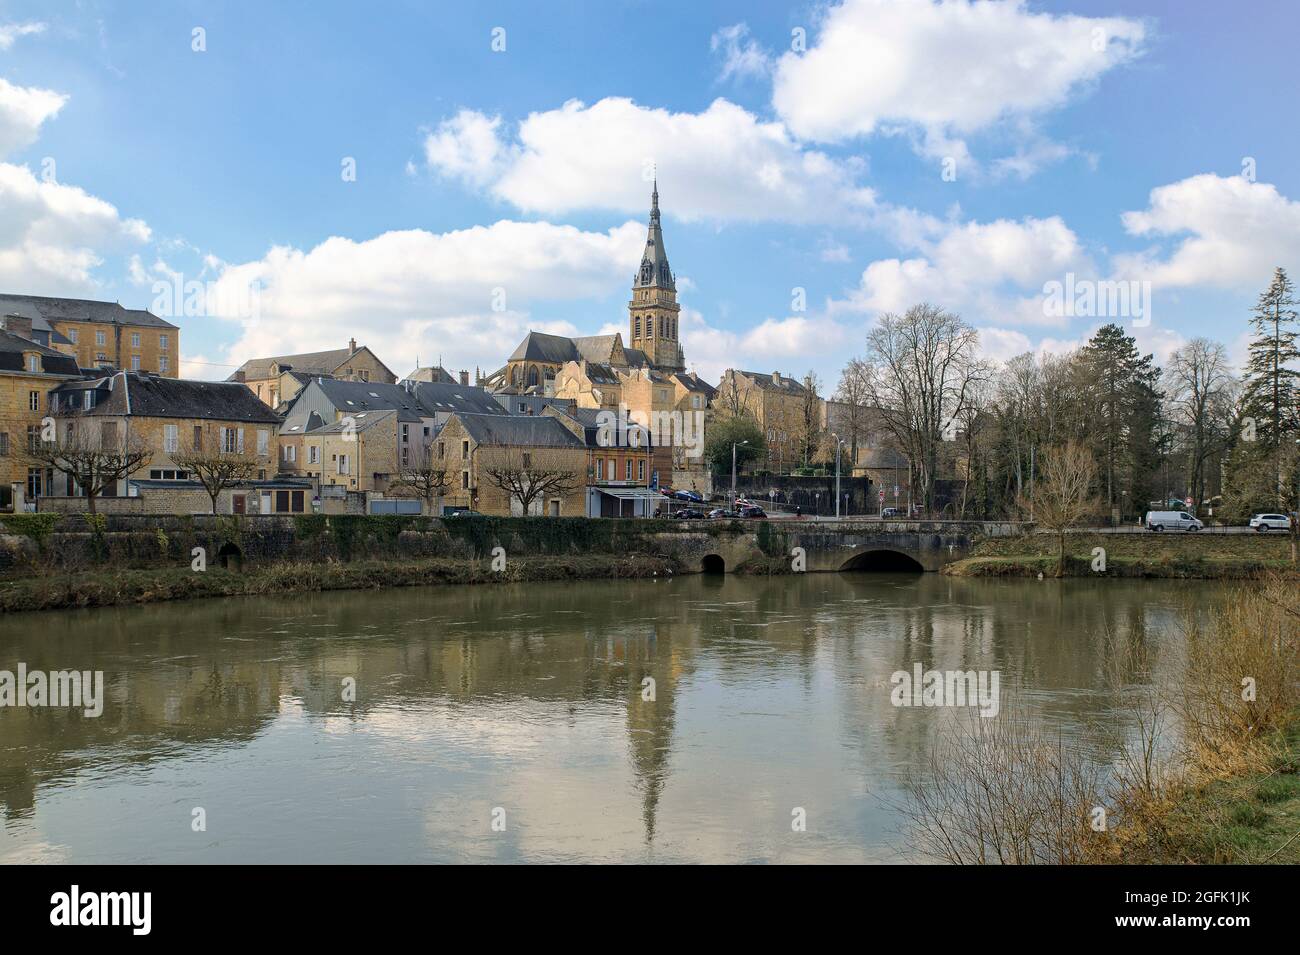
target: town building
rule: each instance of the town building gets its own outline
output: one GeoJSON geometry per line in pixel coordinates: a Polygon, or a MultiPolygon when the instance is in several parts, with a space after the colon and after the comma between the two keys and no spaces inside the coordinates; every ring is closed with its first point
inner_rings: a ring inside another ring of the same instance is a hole
{"type": "Polygon", "coordinates": [[[115,302],[26,295],[0,294],[0,318],[11,331],[74,358],[79,367],[89,369],[137,371],[175,378],[179,376],[180,354],[180,328],[144,309],[129,309],[115,302]]]}
{"type": "MultiPolygon", "coordinates": [[[[89,435],[103,444],[111,445],[128,440],[141,442],[150,455],[139,471],[103,491],[106,498],[129,496],[146,486],[150,491],[166,487],[192,502],[184,508],[189,512],[210,511],[210,501],[181,460],[189,451],[220,448],[225,452],[249,456],[254,462],[254,481],[269,481],[275,477],[275,434],[281,419],[245,388],[234,383],[171,379],[149,374],[118,372],[106,376],[65,381],[48,394],[56,431],[56,441],[71,446],[76,435],[89,435]]],[[[55,471],[48,482],[44,497],[82,498],[84,493],[69,475],[55,471]]],[[[257,507],[237,492],[229,496],[231,513],[247,513],[257,507]]]]}
{"type": "Polygon", "coordinates": [[[54,477],[52,471],[37,464],[28,455],[41,439],[43,419],[49,414],[49,391],[63,381],[80,378],[75,358],[31,339],[30,319],[5,317],[5,329],[0,329],[0,511],[14,511],[50,490],[54,477]]]}
{"type": "Polygon", "coordinates": [[[396,377],[367,346],[359,346],[353,338],[345,348],[318,352],[249,359],[226,380],[243,384],[273,410],[293,399],[309,380],[319,377],[350,381],[389,384],[396,382],[396,377]]]}
{"type": "Polygon", "coordinates": [[[494,516],[521,516],[526,513],[522,499],[511,491],[509,480],[494,479],[493,474],[512,479],[520,486],[540,488],[535,498],[528,502],[527,513],[533,515],[560,516],[583,516],[586,512],[589,453],[578,422],[560,415],[492,415],[452,413],[436,435],[433,461],[447,470],[451,485],[443,500],[444,506],[468,508],[494,516]]]}
{"type": "Polygon", "coordinates": [[[619,418],[617,414],[606,409],[568,408],[551,405],[543,413],[559,418],[572,430],[572,421],[581,427],[581,435],[588,452],[586,471],[587,493],[585,514],[589,517],[653,517],[664,498],[658,491],[652,489],[653,471],[651,436],[648,428],[619,418]]]}
{"type": "Polygon", "coordinates": [[[802,452],[805,442],[812,442],[825,428],[825,403],[807,383],[778,371],[767,373],[726,369],[712,399],[716,413],[731,417],[751,417],[762,430],[767,446],[767,469],[782,474],[802,464],[802,452]]]}

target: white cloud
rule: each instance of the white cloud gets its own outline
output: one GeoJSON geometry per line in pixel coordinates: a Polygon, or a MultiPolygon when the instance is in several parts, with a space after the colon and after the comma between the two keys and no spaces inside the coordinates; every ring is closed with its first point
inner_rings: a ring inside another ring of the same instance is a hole
{"type": "MultiPolygon", "coordinates": [[[[804,53],[786,52],[774,69],[773,107],[795,136],[811,141],[838,142],[878,132],[917,131],[918,148],[930,156],[955,156],[963,166],[968,157],[963,137],[1007,123],[1014,125],[1061,106],[1082,87],[1141,53],[1146,32],[1142,22],[1122,17],[1097,18],[1030,12],[1023,0],[849,0],[827,11],[815,43],[804,53]]],[[[1054,157],[1039,144],[1030,154],[1016,156],[1009,171],[1018,171],[1054,157]]]]}
{"type": "Polygon", "coordinates": [[[0,77],[0,156],[6,156],[29,145],[37,139],[41,125],[59,112],[67,100],[66,96],[50,90],[31,87],[19,87],[0,77]]]}
{"type": "Polygon", "coordinates": [[[499,138],[500,117],[491,118],[471,110],[462,110],[454,117],[442,122],[436,130],[426,136],[424,144],[425,159],[428,165],[447,177],[460,179],[476,187],[483,187],[498,177],[504,169],[509,151],[499,138]]]}
{"type": "Polygon", "coordinates": [[[39,22],[28,22],[24,23],[0,24],[0,51],[6,51],[10,49],[18,37],[43,33],[46,28],[46,24],[39,22]]]}
{"type": "Polygon", "coordinates": [[[644,227],[632,221],[606,232],[586,232],[570,226],[502,220],[490,225],[439,234],[418,230],[388,232],[362,242],[333,236],[309,250],[275,246],[260,260],[224,266],[214,292],[223,301],[237,301],[243,288],[260,287],[257,318],[241,320],[241,338],[226,351],[225,360],[235,365],[251,357],[342,347],[351,336],[368,345],[400,376],[410,370],[417,356],[426,364],[441,356],[450,367],[495,370],[529,328],[565,334],[590,333],[593,322],[580,327],[569,321],[540,322],[528,310],[537,302],[594,299],[611,294],[629,282],[644,241],[644,227]]]}
{"type": "Polygon", "coordinates": [[[716,99],[703,113],[678,113],[639,106],[630,99],[610,96],[590,106],[572,100],[558,109],[531,114],[519,124],[514,140],[505,140],[500,120],[464,110],[425,138],[426,159],[435,171],[488,187],[492,194],[529,213],[555,214],[590,208],[641,214],[648,204],[651,174],[657,169],[665,214],[682,220],[815,222],[860,220],[874,206],[874,192],[856,183],[864,164],[859,160],[840,161],[797,144],[780,122],[766,122],[725,99],[716,99]]]}
{"type": "Polygon", "coordinates": [[[1288,266],[1300,259],[1300,203],[1286,198],[1273,185],[1249,181],[1243,177],[1201,174],[1151,190],[1146,210],[1126,212],[1122,218],[1126,231],[1135,236],[1173,239],[1177,246],[1166,256],[1160,248],[1115,257],[1115,272],[1122,277],[1152,281],[1153,287],[1200,286],[1263,288],[1276,266],[1288,266]]]}
{"type": "Polygon", "coordinates": [[[123,219],[115,207],[77,187],[41,180],[25,167],[0,162],[0,207],[5,213],[0,219],[0,286],[33,294],[67,294],[72,290],[84,292],[94,289],[92,270],[100,264],[102,251],[148,241],[151,231],[140,219],[123,219]]]}
{"type": "Polygon", "coordinates": [[[723,82],[733,78],[740,79],[765,77],[771,68],[771,58],[749,34],[748,26],[744,23],[738,23],[721,29],[713,34],[710,41],[710,50],[716,53],[722,51],[723,62],[718,81],[723,82]]]}
{"type": "Polygon", "coordinates": [[[865,268],[859,285],[846,299],[831,303],[830,311],[898,312],[922,300],[957,311],[974,324],[987,320],[1025,324],[1056,324],[1060,321],[1045,314],[1042,302],[1042,285],[1049,280],[1061,280],[1067,271],[1090,276],[1095,272],[1076,236],[1060,218],[941,224],[931,221],[912,236],[923,255],[906,259],[894,258],[874,261],[865,268]],[[937,238],[922,234],[937,230],[937,238]]]}

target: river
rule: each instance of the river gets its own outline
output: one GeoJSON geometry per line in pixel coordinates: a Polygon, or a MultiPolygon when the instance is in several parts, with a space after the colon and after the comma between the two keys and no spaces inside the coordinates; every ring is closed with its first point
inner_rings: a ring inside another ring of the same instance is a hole
{"type": "Polygon", "coordinates": [[[0,862],[470,862],[474,861],[903,862],[915,858],[898,807],[902,777],[920,768],[946,710],[891,705],[891,673],[913,668],[997,670],[1003,701],[1014,698],[1071,742],[1105,758],[1116,728],[1104,674],[1115,637],[1142,641],[1152,651],[1157,681],[1179,656],[1181,614],[1204,611],[1227,594],[1226,586],[1201,582],[983,580],[896,574],[813,574],[773,578],[690,576],[670,580],[427,588],[186,602],[0,617],[0,669],[103,671],[106,688],[100,717],[70,708],[0,708],[0,862]]]}

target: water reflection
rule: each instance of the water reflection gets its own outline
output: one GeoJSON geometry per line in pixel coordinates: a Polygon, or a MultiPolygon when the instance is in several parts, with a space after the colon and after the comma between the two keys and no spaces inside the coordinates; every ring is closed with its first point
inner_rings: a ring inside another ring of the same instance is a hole
{"type": "Polygon", "coordinates": [[[975,581],[941,576],[844,575],[765,579],[691,577],[668,581],[407,590],[183,603],[0,619],[0,668],[104,670],[108,690],[100,719],[67,710],[0,709],[0,859],[89,861],[475,861],[479,860],[892,861],[908,856],[888,804],[901,774],[920,763],[945,712],[891,706],[889,675],[918,661],[937,669],[999,669],[1003,686],[1077,743],[1103,753],[1114,743],[1093,724],[1109,719],[1104,673],[1115,642],[1135,641],[1149,648],[1160,675],[1177,662],[1177,616],[1223,598],[1220,587],[1143,582],[975,581]],[[193,807],[204,807],[209,829],[196,834],[189,825],[193,807]],[[792,808],[807,810],[808,832],[791,832],[792,808]],[[496,808],[505,810],[505,832],[489,828],[496,808]],[[342,697],[347,679],[357,683],[355,703],[342,697]]]}

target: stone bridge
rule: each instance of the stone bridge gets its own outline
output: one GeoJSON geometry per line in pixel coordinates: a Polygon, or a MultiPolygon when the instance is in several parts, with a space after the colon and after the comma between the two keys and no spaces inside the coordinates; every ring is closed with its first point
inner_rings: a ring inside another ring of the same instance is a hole
{"type": "Polygon", "coordinates": [[[1005,522],[942,521],[813,520],[807,521],[771,521],[763,528],[756,522],[742,524],[743,530],[728,530],[710,534],[690,534],[691,546],[675,555],[681,562],[705,572],[722,573],[755,561],[783,557],[793,560],[793,548],[803,548],[807,572],[870,571],[937,571],[945,564],[967,557],[980,537],[1011,536],[1020,533],[1020,525],[1005,522]]]}

